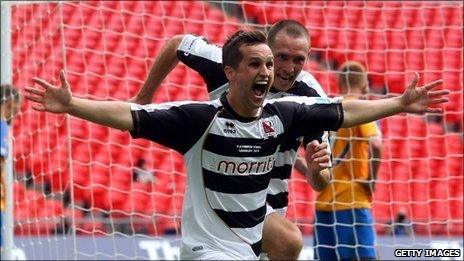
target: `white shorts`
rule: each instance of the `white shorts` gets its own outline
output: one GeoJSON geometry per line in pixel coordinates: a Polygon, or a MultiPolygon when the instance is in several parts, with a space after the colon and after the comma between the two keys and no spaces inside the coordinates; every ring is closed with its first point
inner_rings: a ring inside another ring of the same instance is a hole
{"type": "Polygon", "coordinates": [[[251,250],[251,249],[248,245],[240,243],[241,244],[226,244],[212,248],[204,244],[193,247],[182,243],[180,250],[180,260],[256,260],[257,258],[251,250]]]}

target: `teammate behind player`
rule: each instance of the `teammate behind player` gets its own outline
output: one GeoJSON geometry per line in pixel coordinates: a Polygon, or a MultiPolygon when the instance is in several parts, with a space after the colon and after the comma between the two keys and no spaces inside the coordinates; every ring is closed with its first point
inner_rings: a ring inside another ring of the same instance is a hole
{"type": "MultiPolygon", "coordinates": [[[[323,137],[318,137],[313,134],[307,134],[302,138],[286,141],[282,144],[275,176],[271,180],[267,197],[267,202],[276,212],[269,213],[265,220],[263,239],[263,252],[267,253],[270,259],[297,259],[302,248],[303,242],[302,234],[296,225],[285,218],[288,202],[288,185],[293,165],[300,172],[305,174],[307,169],[304,160],[298,159],[297,152],[302,140],[304,145],[315,139],[327,142],[327,134],[323,137]]],[[[161,51],[159,56],[155,60],[145,83],[136,96],[129,101],[145,104],[150,102],[155,92],[163,80],[176,65],[180,61],[199,73],[206,83],[210,99],[216,99],[230,87],[222,65],[222,50],[201,37],[187,34],[173,37],[161,51]]],[[[307,29],[297,21],[291,20],[282,20],[273,25],[269,30],[267,36],[268,43],[274,55],[274,83],[266,98],[279,98],[285,96],[303,96],[326,97],[325,93],[315,78],[309,73],[302,70],[308,58],[310,50],[310,38],[307,29]]],[[[307,175],[308,183],[316,190],[320,190],[328,184],[328,174],[326,170],[323,175],[307,175]]]]}
{"type": "MultiPolygon", "coordinates": [[[[33,80],[44,89],[26,88],[28,99],[37,103],[33,106],[34,110],[68,114],[100,124],[122,130],[129,130],[134,137],[143,137],[174,149],[185,156],[188,170],[188,183],[184,202],[182,226],[183,235],[181,253],[181,259],[257,259],[261,250],[262,229],[266,210],[266,194],[281,139],[295,139],[306,133],[316,133],[325,130],[336,130],[340,127],[350,127],[403,112],[441,112],[440,108],[429,108],[434,104],[446,103],[448,99],[444,97],[449,91],[431,91],[441,80],[430,83],[417,89],[418,73],[400,97],[373,101],[349,100],[340,104],[338,99],[299,97],[286,97],[266,102],[265,97],[273,81],[273,58],[271,50],[265,43],[265,36],[258,31],[248,32],[239,31],[226,42],[223,52],[225,73],[230,82],[229,91],[220,98],[210,102],[182,102],[143,106],[117,101],[95,101],[73,97],[63,71],[61,71],[61,87],[54,86],[38,77],[33,80]],[[224,131],[228,128],[235,128],[236,132],[224,131]]],[[[307,158],[310,175],[320,175],[320,170],[327,167],[329,159],[323,144],[319,145],[315,142],[317,152],[307,158]]]]}
{"type": "MultiPolygon", "coordinates": [[[[367,260],[376,258],[375,245],[375,232],[371,207],[372,195],[380,163],[381,151],[381,133],[375,122],[372,122],[350,128],[341,128],[335,136],[331,135],[334,140],[333,145],[334,164],[331,184],[317,194],[315,205],[316,210],[314,235],[315,259],[328,260],[346,259],[367,260]]],[[[365,99],[369,91],[366,68],[361,64],[354,61],[346,61],[339,69],[339,84],[345,100],[354,99],[365,99]]]]}

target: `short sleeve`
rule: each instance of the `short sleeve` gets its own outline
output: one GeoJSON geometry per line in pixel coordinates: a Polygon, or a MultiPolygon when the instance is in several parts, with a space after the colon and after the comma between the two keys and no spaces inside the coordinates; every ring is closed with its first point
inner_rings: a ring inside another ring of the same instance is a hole
{"type": "Polygon", "coordinates": [[[177,55],[180,61],[182,62],[190,68],[198,72],[204,80],[206,82],[208,91],[210,93],[227,83],[228,81],[225,75],[222,64],[222,48],[208,42],[205,38],[188,34],[183,39],[177,51],[177,55]]]}
{"type": "Polygon", "coordinates": [[[328,144],[329,144],[329,140],[328,138],[329,136],[327,131],[323,131],[325,132],[309,133],[305,134],[303,138],[303,145],[306,147],[307,144],[314,140],[320,141],[318,142],[320,143],[325,142],[328,144]]]}
{"type": "Polygon", "coordinates": [[[201,137],[211,121],[214,117],[216,111],[214,106],[201,103],[174,102],[173,103],[141,105],[135,104],[131,104],[131,111],[134,124],[134,128],[130,133],[133,138],[144,138],[173,149],[184,155],[201,137]]]}
{"type": "Polygon", "coordinates": [[[334,99],[319,97],[298,97],[298,105],[295,105],[295,112],[293,125],[299,135],[307,135],[310,133],[322,135],[322,131],[335,131],[339,129],[342,124],[344,119],[343,110],[341,102],[341,99],[334,99]]]}

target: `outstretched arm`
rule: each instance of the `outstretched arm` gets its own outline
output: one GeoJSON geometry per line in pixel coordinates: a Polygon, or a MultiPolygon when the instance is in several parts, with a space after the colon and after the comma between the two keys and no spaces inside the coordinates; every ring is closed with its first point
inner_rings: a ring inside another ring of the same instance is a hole
{"type": "Polygon", "coordinates": [[[443,83],[443,80],[438,80],[421,87],[416,87],[419,77],[417,73],[416,73],[414,78],[401,96],[387,99],[377,100],[349,100],[343,102],[344,114],[344,121],[341,127],[346,128],[373,121],[400,113],[404,112],[413,113],[438,112],[443,111],[439,108],[433,108],[429,106],[448,102],[448,98],[444,97],[450,92],[448,90],[430,91],[435,87],[443,83]]]}
{"type": "Polygon", "coordinates": [[[142,104],[147,104],[151,102],[154,94],[168,74],[172,71],[179,62],[177,55],[177,50],[184,36],[182,35],[177,35],[168,41],[166,45],[161,51],[161,52],[156,58],[152,66],[148,76],[142,87],[136,95],[127,101],[142,104]]]}
{"type": "Polygon", "coordinates": [[[330,176],[329,172],[327,168],[330,167],[330,154],[327,149],[328,145],[326,142],[319,143],[316,139],[307,145],[305,155],[306,163],[307,167],[306,174],[306,178],[308,182],[313,189],[317,191],[321,191],[329,184],[330,176]]]}
{"type": "Polygon", "coordinates": [[[95,123],[122,130],[133,130],[133,121],[129,103],[118,101],[97,101],[84,99],[73,97],[63,69],[60,73],[61,87],[54,86],[42,79],[38,78],[34,78],[34,82],[44,88],[41,89],[27,87],[25,97],[38,104],[33,105],[33,109],[39,111],[45,111],[55,113],[68,113],[79,118],[91,121],[95,123]]]}

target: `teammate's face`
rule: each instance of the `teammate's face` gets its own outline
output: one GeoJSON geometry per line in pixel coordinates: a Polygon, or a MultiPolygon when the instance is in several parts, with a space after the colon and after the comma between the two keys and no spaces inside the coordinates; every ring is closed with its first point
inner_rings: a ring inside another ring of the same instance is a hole
{"type": "Polygon", "coordinates": [[[291,88],[296,78],[303,68],[308,56],[310,48],[309,41],[305,36],[295,38],[282,31],[276,35],[273,45],[271,47],[274,56],[275,70],[275,81],[273,86],[280,91],[286,91],[291,88]]]}
{"type": "Polygon", "coordinates": [[[232,69],[229,71],[230,75],[229,79],[237,88],[231,91],[235,97],[241,111],[236,111],[244,116],[254,117],[257,111],[262,106],[265,98],[273,82],[274,76],[274,66],[272,53],[268,45],[264,44],[259,44],[257,45],[244,45],[240,47],[243,58],[236,70],[232,69]]]}

